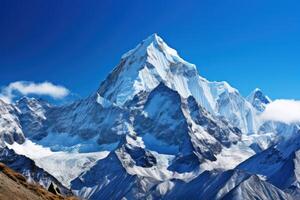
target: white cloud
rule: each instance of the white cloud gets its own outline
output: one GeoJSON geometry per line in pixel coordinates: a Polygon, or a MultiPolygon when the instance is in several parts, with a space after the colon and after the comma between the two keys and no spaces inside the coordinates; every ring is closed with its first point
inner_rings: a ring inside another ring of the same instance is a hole
{"type": "Polygon", "coordinates": [[[282,99],[280,100],[276,100],[267,105],[267,106],[264,112],[262,113],[261,118],[266,121],[276,121],[280,122],[287,123],[287,124],[300,122],[300,101],[292,100],[286,100],[282,99]]]}
{"type": "Polygon", "coordinates": [[[18,81],[16,82],[10,83],[10,84],[2,89],[0,95],[0,99],[1,99],[9,103],[13,100],[14,97],[16,97],[16,93],[18,93],[22,95],[40,95],[49,96],[55,99],[60,99],[65,97],[69,94],[69,90],[62,86],[52,84],[51,82],[47,82],[37,83],[25,81],[18,81]]]}

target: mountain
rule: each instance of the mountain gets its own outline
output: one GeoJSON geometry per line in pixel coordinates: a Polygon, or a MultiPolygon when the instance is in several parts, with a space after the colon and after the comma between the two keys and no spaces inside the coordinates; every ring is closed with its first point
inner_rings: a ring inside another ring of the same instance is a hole
{"type": "Polygon", "coordinates": [[[258,88],[257,88],[253,91],[252,91],[250,95],[246,98],[253,106],[255,108],[260,112],[263,112],[265,109],[267,104],[271,103],[271,99],[267,96],[258,88]]]}
{"type": "MultiPolygon", "coordinates": [[[[103,145],[111,145],[118,142],[123,131],[124,122],[131,124],[130,119],[133,114],[131,110],[139,104],[144,104],[141,101],[142,95],[147,96],[156,88],[161,84],[178,93],[180,97],[187,99],[188,97],[192,96],[200,106],[216,118],[223,118],[223,121],[227,121],[234,128],[238,128],[244,133],[250,134],[257,130],[256,112],[249,102],[239,94],[237,90],[233,88],[226,82],[210,82],[200,76],[195,66],[187,62],[180,58],[175,50],[170,48],[160,37],[155,34],[149,37],[141,43],[134,49],[123,55],[120,63],[112,72],[101,84],[97,92],[85,99],[77,101],[69,105],[49,107],[44,105],[37,106],[36,111],[33,109],[28,109],[23,113],[21,117],[24,128],[28,127],[34,130],[26,130],[27,137],[42,144],[46,143],[49,146],[54,146],[58,151],[60,147],[52,139],[57,138],[58,141],[63,135],[71,136],[73,142],[70,146],[81,144],[84,140],[88,147],[81,147],[80,151],[90,151],[83,148],[98,148],[98,144],[103,145]],[[48,144],[52,142],[55,144],[48,144]]],[[[21,100],[16,106],[22,109],[21,100]]]]}
{"type": "Polygon", "coordinates": [[[225,82],[210,82],[199,75],[195,65],[189,63],[180,58],[177,52],[166,44],[157,34],[153,34],[143,41],[137,47],[123,55],[119,64],[111,73],[106,80],[102,82],[98,91],[99,95],[108,100],[119,105],[123,105],[137,94],[141,92],[149,92],[162,83],[173,90],[178,92],[183,98],[187,98],[192,95],[199,104],[209,112],[216,115],[224,116],[232,125],[237,127],[244,132],[249,133],[255,132],[256,128],[256,122],[254,117],[255,113],[252,106],[240,95],[238,91],[225,82]]]}
{"type": "Polygon", "coordinates": [[[275,122],[261,122],[259,116],[271,100],[258,89],[245,98],[226,82],[211,82],[200,76],[195,66],[185,61],[157,35],[153,34],[143,41],[136,47],[123,55],[120,62],[116,67],[100,85],[97,91],[87,97],[65,105],[52,105],[43,100],[25,97],[13,104],[0,103],[0,118],[1,161],[22,174],[30,181],[38,182],[46,188],[53,185],[68,193],[69,189],[81,198],[95,199],[185,199],[188,193],[191,199],[298,199],[298,140],[299,126],[295,124],[286,124],[275,122]],[[284,176],[289,177],[284,181],[280,181],[284,176]]]}
{"type": "MultiPolygon", "coordinates": [[[[170,169],[185,172],[180,162],[186,157],[193,157],[192,163],[204,163],[213,162],[214,165],[221,160],[223,154],[233,147],[242,154],[230,157],[231,161],[231,167],[255,153],[244,145],[241,151],[234,146],[243,145],[241,139],[242,132],[238,127],[246,131],[255,120],[253,108],[237,91],[224,82],[210,82],[199,76],[196,68],[179,57],[176,51],[167,46],[160,37],[155,34],[145,40],[136,48],[123,56],[121,62],[102,84],[97,92],[85,99],[77,101],[69,105],[59,106],[50,106],[32,99],[22,99],[15,105],[21,112],[20,118],[27,137],[37,143],[56,151],[76,148],[80,152],[89,152],[115,149],[123,136],[134,130],[137,136],[141,137],[147,149],[155,151],[161,154],[175,155],[175,160],[170,169]],[[124,93],[129,91],[122,86],[129,85],[133,82],[142,87],[137,87],[130,94],[124,93]],[[126,96],[123,102],[121,96],[126,96]],[[245,114],[249,120],[244,119],[245,114]],[[223,112],[227,116],[222,116],[223,112]]],[[[221,168],[229,168],[224,164],[220,164],[221,168]]]]}

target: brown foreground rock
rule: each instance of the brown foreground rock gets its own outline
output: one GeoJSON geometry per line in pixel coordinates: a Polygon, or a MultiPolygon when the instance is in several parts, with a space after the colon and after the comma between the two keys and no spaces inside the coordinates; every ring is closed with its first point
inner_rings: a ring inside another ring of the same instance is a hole
{"type": "Polygon", "coordinates": [[[0,199],[3,200],[77,200],[77,198],[73,197],[65,197],[58,194],[52,194],[54,193],[48,191],[39,185],[35,184],[28,183],[23,175],[17,173],[5,165],[1,163],[0,164],[0,199]]]}

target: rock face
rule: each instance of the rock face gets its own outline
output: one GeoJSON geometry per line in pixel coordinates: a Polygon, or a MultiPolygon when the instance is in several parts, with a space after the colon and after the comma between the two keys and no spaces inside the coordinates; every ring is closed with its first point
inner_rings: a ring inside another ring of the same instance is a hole
{"type": "Polygon", "coordinates": [[[55,193],[59,192],[63,194],[70,192],[56,178],[65,181],[75,194],[82,198],[93,199],[175,199],[247,199],[297,199],[298,195],[299,141],[299,124],[290,125],[271,122],[262,123],[258,117],[264,110],[270,99],[257,89],[246,99],[226,82],[211,82],[200,76],[195,66],[185,61],[155,33],[143,41],[135,48],[122,56],[120,63],[101,84],[98,90],[87,98],[63,106],[53,106],[44,101],[31,98],[22,98],[13,105],[0,102],[0,137],[2,144],[0,160],[25,176],[30,181],[38,182],[55,193]],[[35,143],[46,154],[44,160],[55,159],[55,154],[63,156],[47,166],[43,164],[44,168],[51,170],[56,179],[44,170],[36,166],[34,161],[40,161],[33,152],[26,153],[34,160],[16,154],[5,146],[19,149],[19,145],[7,145],[14,142],[23,143],[25,139],[35,143]],[[67,162],[63,166],[73,166],[76,173],[62,173],[67,171],[58,169],[56,174],[54,163],[67,162]],[[75,154],[85,162],[79,163],[66,158],[66,152],[75,154]],[[103,156],[87,155],[91,153],[104,155],[102,152],[108,152],[103,156]],[[284,181],[280,181],[283,177],[287,177],[284,181]]]}
{"type": "Polygon", "coordinates": [[[14,142],[22,143],[26,140],[25,139],[20,123],[18,116],[18,110],[12,105],[6,103],[0,99],[0,146],[4,146],[4,142],[10,143],[11,144],[14,142]]]}
{"type": "Polygon", "coordinates": [[[15,106],[19,111],[18,117],[20,120],[20,124],[22,125],[22,129],[24,133],[26,138],[30,138],[39,133],[43,130],[43,123],[46,119],[46,112],[51,106],[46,102],[42,100],[38,100],[33,98],[24,97],[22,98],[16,102],[15,106]]]}

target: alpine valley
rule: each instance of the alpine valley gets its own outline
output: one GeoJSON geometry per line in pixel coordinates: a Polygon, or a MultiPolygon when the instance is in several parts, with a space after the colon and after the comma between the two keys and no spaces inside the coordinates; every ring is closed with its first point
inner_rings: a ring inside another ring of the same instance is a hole
{"type": "Polygon", "coordinates": [[[278,199],[300,199],[300,124],[287,124],[271,121],[264,121],[259,117],[271,100],[259,89],[255,89],[248,97],[244,97],[226,82],[211,82],[201,76],[195,66],[182,59],[175,50],[168,46],[157,34],[153,34],[122,56],[121,61],[100,85],[99,89],[86,98],[66,105],[55,106],[43,100],[25,97],[11,104],[0,100],[0,161],[14,170],[24,175],[29,182],[38,183],[46,188],[55,186],[64,195],[75,195],[82,199],[100,200],[115,199],[133,200],[138,199],[197,199],[201,200],[240,199],[244,200],[257,199],[261,200],[278,199]]]}

